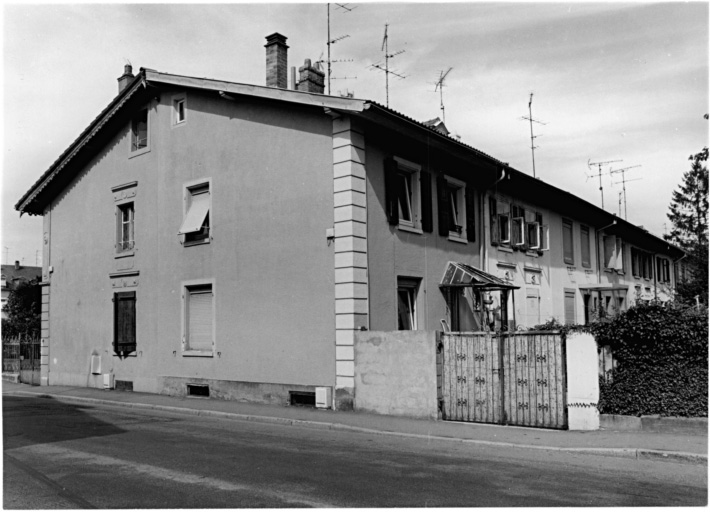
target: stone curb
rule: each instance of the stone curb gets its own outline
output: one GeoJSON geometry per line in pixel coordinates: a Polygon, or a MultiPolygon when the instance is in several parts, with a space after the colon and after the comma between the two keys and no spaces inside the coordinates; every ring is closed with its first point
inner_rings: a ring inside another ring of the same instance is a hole
{"type": "Polygon", "coordinates": [[[496,447],[519,448],[591,455],[606,456],[700,465],[708,465],[708,455],[638,448],[574,448],[489,441],[381,430],[335,423],[293,419],[269,416],[250,415],[218,411],[193,409],[181,407],[118,401],[44,393],[38,393],[22,391],[9,391],[1,393],[5,396],[27,396],[41,398],[51,398],[65,402],[82,403],[147,410],[156,410],[188,415],[210,417],[240,421],[246,421],[340,431],[350,431],[364,433],[412,438],[445,441],[496,447]]]}

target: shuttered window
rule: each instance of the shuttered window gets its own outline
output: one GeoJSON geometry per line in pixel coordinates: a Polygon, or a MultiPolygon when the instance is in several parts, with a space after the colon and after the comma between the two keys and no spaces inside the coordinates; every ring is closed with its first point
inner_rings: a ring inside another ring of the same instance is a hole
{"type": "Polygon", "coordinates": [[[213,321],[214,297],[211,285],[191,287],[186,289],[186,316],[187,322],[186,329],[185,350],[194,351],[212,352],[213,348],[213,321]]]}
{"type": "Polygon", "coordinates": [[[576,295],[574,290],[564,289],[564,304],[565,324],[576,324],[575,298],[575,294],[576,295]]]}
{"type": "Polygon", "coordinates": [[[147,109],[143,109],[132,119],[131,126],[131,151],[136,151],[148,147],[148,113],[147,109]]]}
{"type": "Polygon", "coordinates": [[[572,221],[563,218],[563,244],[564,262],[571,265],[574,264],[573,237],[573,226],[572,221]]]}
{"type": "Polygon", "coordinates": [[[136,350],[136,292],[119,292],[114,294],[113,300],[114,304],[114,352],[121,354],[127,354],[136,350]]]}
{"type": "Polygon", "coordinates": [[[591,254],[590,247],[589,228],[586,226],[580,226],[581,240],[581,256],[582,266],[589,268],[591,267],[591,254]]]}

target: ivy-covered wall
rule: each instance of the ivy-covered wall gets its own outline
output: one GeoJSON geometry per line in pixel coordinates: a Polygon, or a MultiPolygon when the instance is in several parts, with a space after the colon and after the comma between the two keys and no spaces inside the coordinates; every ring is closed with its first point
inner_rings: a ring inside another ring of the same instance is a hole
{"type": "Polygon", "coordinates": [[[610,345],[616,366],[607,380],[601,377],[599,411],[603,414],[680,416],[687,417],[708,417],[708,312],[672,303],[652,302],[638,304],[613,318],[587,326],[594,334],[599,347],[610,345]]]}

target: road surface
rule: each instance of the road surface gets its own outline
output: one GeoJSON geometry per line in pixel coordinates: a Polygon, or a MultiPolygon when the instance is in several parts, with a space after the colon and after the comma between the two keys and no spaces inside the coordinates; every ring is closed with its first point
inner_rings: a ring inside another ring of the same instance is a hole
{"type": "Polygon", "coordinates": [[[160,508],[445,507],[488,507],[705,505],[707,501],[707,468],[702,466],[520,449],[487,447],[470,444],[247,422],[109,407],[65,404],[49,398],[3,396],[4,509],[160,508]]]}

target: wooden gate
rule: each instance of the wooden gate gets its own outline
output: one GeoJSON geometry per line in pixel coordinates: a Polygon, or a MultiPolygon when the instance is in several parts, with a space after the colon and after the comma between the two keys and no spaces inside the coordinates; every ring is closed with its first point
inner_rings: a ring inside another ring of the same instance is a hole
{"type": "Polygon", "coordinates": [[[522,332],[493,334],[484,332],[467,333],[441,333],[438,345],[439,391],[443,420],[492,423],[564,429],[567,425],[566,402],[566,369],[563,336],[554,332],[522,332]]]}

